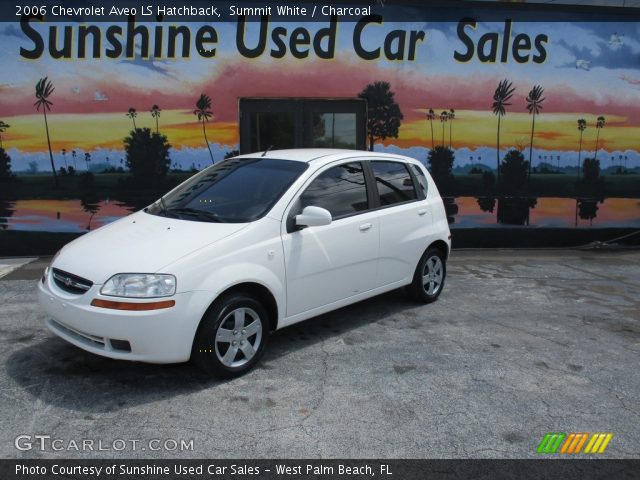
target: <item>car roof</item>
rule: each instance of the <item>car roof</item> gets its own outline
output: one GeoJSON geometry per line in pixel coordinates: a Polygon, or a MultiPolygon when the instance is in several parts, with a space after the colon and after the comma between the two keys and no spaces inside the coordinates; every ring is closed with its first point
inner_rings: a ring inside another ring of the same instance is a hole
{"type": "Polygon", "coordinates": [[[416,162],[416,160],[409,157],[393,154],[366,151],[343,149],[331,149],[306,148],[302,149],[295,149],[273,150],[266,152],[257,152],[250,154],[241,155],[235,158],[265,158],[298,161],[308,163],[312,162],[319,165],[327,164],[337,160],[348,159],[392,159],[402,161],[412,161],[416,162]]]}

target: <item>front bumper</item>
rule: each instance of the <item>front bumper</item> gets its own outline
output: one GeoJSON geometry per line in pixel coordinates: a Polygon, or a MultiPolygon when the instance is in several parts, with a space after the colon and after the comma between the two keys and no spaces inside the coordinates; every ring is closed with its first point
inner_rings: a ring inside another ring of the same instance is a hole
{"type": "Polygon", "coordinates": [[[147,311],[123,311],[91,306],[91,301],[95,298],[136,302],[143,300],[106,297],[99,294],[100,285],[94,285],[85,293],[81,295],[70,294],[57,287],[49,274],[47,279],[38,282],[38,298],[40,304],[47,314],[46,325],[52,332],[67,341],[91,353],[117,359],[158,363],[175,363],[187,361],[190,357],[193,340],[199,323],[211,300],[211,295],[207,292],[199,291],[180,293],[168,298],[176,301],[172,308],[147,311]]]}

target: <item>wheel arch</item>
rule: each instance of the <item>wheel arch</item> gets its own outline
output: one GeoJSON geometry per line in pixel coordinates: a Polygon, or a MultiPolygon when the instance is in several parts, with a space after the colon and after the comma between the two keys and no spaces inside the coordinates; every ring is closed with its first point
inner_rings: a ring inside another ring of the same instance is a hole
{"type": "Polygon", "coordinates": [[[215,305],[218,300],[224,296],[235,293],[239,294],[243,293],[261,302],[267,311],[270,331],[276,331],[278,324],[278,306],[274,295],[267,287],[260,283],[250,281],[246,281],[231,286],[222,291],[213,299],[201,318],[200,325],[204,319],[215,305]]]}
{"type": "Polygon", "coordinates": [[[447,260],[450,252],[449,253],[449,248],[448,244],[444,241],[440,239],[433,242],[429,245],[425,251],[425,252],[433,248],[440,250],[444,257],[445,261],[447,260]]]}

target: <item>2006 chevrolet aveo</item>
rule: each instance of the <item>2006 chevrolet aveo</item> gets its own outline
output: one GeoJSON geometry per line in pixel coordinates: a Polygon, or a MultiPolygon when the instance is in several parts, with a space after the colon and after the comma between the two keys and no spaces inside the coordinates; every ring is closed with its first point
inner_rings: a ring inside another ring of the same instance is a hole
{"type": "Polygon", "coordinates": [[[182,362],[191,359],[201,368],[216,375],[230,377],[246,372],[260,359],[272,331],[405,285],[412,296],[423,303],[436,300],[443,289],[451,238],[442,201],[430,175],[418,161],[402,156],[359,151],[300,149],[244,155],[220,162],[198,173],[143,210],[84,235],[67,245],[56,255],[39,283],[39,301],[47,314],[46,325],[54,333],[82,349],[111,358],[160,363],[182,362]]]}

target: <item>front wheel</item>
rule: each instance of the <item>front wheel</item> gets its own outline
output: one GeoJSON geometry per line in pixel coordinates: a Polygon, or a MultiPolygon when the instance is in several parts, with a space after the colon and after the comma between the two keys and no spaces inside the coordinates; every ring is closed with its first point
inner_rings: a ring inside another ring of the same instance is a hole
{"type": "Polygon", "coordinates": [[[219,299],[205,316],[197,332],[192,353],[192,359],[197,366],[206,372],[219,377],[230,378],[240,376],[252,368],[258,361],[265,349],[269,332],[267,311],[257,300],[243,294],[232,294],[219,299]]]}
{"type": "Polygon", "coordinates": [[[444,286],[446,275],[446,262],[443,253],[438,248],[430,248],[422,256],[416,268],[412,284],[409,286],[408,291],[412,298],[423,303],[430,303],[436,300],[439,296],[444,286]]]}

